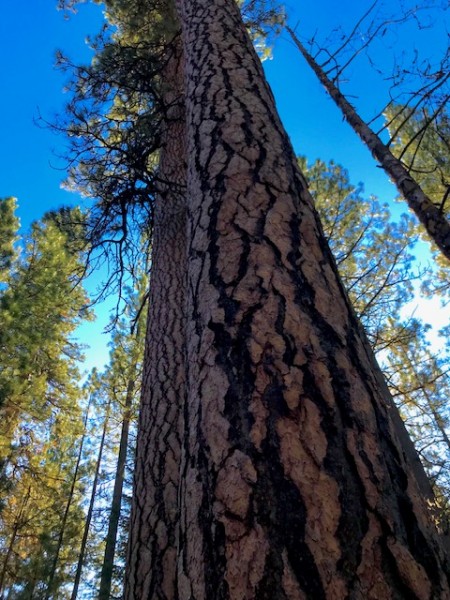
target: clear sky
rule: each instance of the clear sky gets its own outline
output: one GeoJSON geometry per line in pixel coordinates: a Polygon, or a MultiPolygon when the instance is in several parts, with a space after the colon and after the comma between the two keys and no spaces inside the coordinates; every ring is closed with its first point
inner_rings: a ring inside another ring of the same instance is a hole
{"type": "MultiPolygon", "coordinates": [[[[62,204],[76,202],[77,198],[60,188],[64,173],[64,161],[57,157],[64,153],[64,138],[37,124],[40,115],[51,122],[57,113],[62,112],[66,99],[62,90],[66,76],[54,69],[56,49],[60,49],[76,62],[89,61],[91,53],[85,39],[99,31],[103,21],[102,7],[89,2],[80,6],[77,14],[69,17],[56,9],[56,0],[34,0],[24,3],[17,0],[1,0],[0,38],[3,46],[0,55],[1,90],[0,111],[2,118],[0,153],[0,196],[16,196],[19,201],[19,215],[24,228],[47,210],[62,204]]],[[[374,194],[384,201],[392,201],[396,193],[383,171],[376,166],[369,153],[343,120],[341,115],[286,37],[282,36],[274,46],[273,59],[265,63],[266,72],[273,88],[281,116],[297,152],[307,155],[312,160],[319,157],[325,160],[333,159],[348,168],[353,182],[364,181],[367,194],[374,194]]],[[[317,30],[324,35],[342,24],[348,30],[372,2],[365,0],[318,0],[314,2],[290,0],[288,7],[292,27],[299,23],[299,33],[309,37],[317,30]]],[[[395,40],[385,39],[379,51],[379,60],[383,62],[383,47],[387,55],[392,46],[425,49],[436,53],[446,38],[441,22],[438,36],[436,27],[420,40],[406,31],[395,40]]],[[[350,72],[358,84],[358,98],[352,99],[368,113],[374,108],[382,83],[375,83],[371,72],[355,68],[350,72]]],[[[107,352],[95,350],[96,356],[106,360],[107,352]]],[[[397,205],[395,211],[407,211],[406,205],[397,205]]],[[[396,0],[385,3],[394,10],[396,0]]]]}

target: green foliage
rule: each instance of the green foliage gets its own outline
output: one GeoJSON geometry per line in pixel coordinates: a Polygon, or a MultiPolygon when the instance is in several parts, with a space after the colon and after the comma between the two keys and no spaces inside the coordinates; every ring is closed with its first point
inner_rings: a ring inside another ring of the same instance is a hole
{"type": "Polygon", "coordinates": [[[79,354],[79,350],[70,337],[81,320],[87,316],[86,308],[87,300],[81,287],[75,285],[81,269],[78,257],[67,247],[67,239],[63,232],[50,220],[34,224],[30,239],[26,244],[20,261],[14,265],[14,270],[9,279],[9,286],[0,297],[0,406],[3,410],[1,431],[12,441],[12,432],[19,417],[26,411],[29,418],[43,420],[49,415],[59,393],[64,389],[70,393],[73,365],[79,354]]]}
{"type": "MultiPolygon", "coordinates": [[[[46,433],[43,428],[34,428],[27,463],[22,455],[22,463],[16,466],[15,485],[8,497],[1,515],[1,523],[0,538],[3,546],[11,546],[11,552],[3,564],[5,571],[4,589],[9,588],[9,597],[17,599],[34,598],[45,598],[48,584],[62,523],[62,517],[69,493],[76,455],[76,443],[81,429],[77,411],[73,410],[70,414],[66,411],[57,416],[51,430],[46,433]]],[[[53,589],[58,589],[58,598],[68,598],[63,586],[70,581],[72,564],[76,557],[76,542],[80,535],[80,527],[82,523],[81,496],[79,492],[73,499],[69,516],[64,531],[68,543],[59,552],[57,573],[53,581],[53,589]]]]}
{"type": "Polygon", "coordinates": [[[17,207],[16,198],[0,199],[0,284],[5,283],[14,255],[14,250],[13,246],[19,225],[19,221],[15,215],[16,205],[17,207]]]}
{"type": "MultiPolygon", "coordinates": [[[[391,138],[391,149],[395,156],[400,158],[424,191],[449,220],[450,217],[450,117],[444,102],[436,108],[424,108],[420,110],[404,105],[391,104],[384,114],[391,138]]],[[[447,296],[450,290],[449,282],[450,272],[447,261],[438,252],[434,252],[434,271],[433,280],[425,282],[425,287],[431,293],[440,293],[447,296]]]]}
{"type": "Polygon", "coordinates": [[[450,195],[450,116],[443,106],[433,112],[429,109],[415,110],[406,106],[392,104],[384,114],[392,137],[392,149],[395,155],[400,158],[419,182],[423,190],[443,211],[447,212],[448,207],[446,203],[450,195]]]}
{"type": "MultiPolygon", "coordinates": [[[[77,232],[69,235],[68,227],[69,217],[81,221],[79,210],[65,211],[48,215],[34,225],[28,238],[22,240],[21,251],[10,263],[6,286],[0,296],[0,446],[2,505],[0,516],[0,542],[4,550],[0,588],[7,589],[10,598],[44,598],[62,526],[62,517],[72,479],[81,422],[78,362],[81,358],[81,350],[73,339],[73,333],[82,320],[88,317],[87,298],[79,282],[83,268],[79,251],[81,242],[77,232]]],[[[54,582],[60,588],[70,575],[67,565],[73,560],[73,551],[68,547],[59,552],[59,565],[54,582]]],[[[70,520],[66,524],[66,534],[76,540],[79,530],[81,497],[74,499],[70,520]]]]}

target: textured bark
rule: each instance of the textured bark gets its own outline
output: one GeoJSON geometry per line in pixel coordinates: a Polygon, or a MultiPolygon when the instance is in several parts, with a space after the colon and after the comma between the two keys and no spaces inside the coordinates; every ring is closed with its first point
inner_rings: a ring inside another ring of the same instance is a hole
{"type": "Polygon", "coordinates": [[[177,44],[164,72],[167,116],[159,169],[160,193],[156,201],[147,333],[137,447],[133,503],[131,519],[125,592],[125,599],[142,600],[147,599],[168,600],[176,597],[176,572],[178,523],[179,519],[178,496],[183,409],[185,396],[185,282],[186,272],[185,131],[181,43],[177,44]]]}
{"type": "Polygon", "coordinates": [[[450,224],[445,215],[432,201],[425,193],[417,182],[403,165],[400,159],[394,156],[388,147],[382,141],[376,133],[363,121],[354,108],[334,84],[327,76],[320,66],[306,50],[291,28],[287,27],[287,30],[295,44],[319,80],[324,86],[337,106],[339,107],[347,121],[394,183],[399,191],[425,228],[428,234],[445,257],[450,261],[450,224]]]}
{"type": "MultiPolygon", "coordinates": [[[[344,292],[294,154],[277,115],[259,63],[233,0],[178,0],[186,59],[186,88],[188,179],[187,391],[180,499],[181,514],[177,588],[170,597],[182,600],[247,600],[442,599],[450,597],[446,560],[408,455],[403,449],[392,415],[393,407],[344,292]]],[[[148,590],[132,597],[137,599],[161,597],[148,590]]],[[[146,442],[149,455],[161,437],[146,442]]]]}

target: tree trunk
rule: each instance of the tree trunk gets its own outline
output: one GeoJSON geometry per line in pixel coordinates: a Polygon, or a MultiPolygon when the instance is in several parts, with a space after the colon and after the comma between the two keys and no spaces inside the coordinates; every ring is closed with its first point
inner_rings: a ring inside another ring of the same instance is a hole
{"type": "Polygon", "coordinates": [[[2,594],[0,597],[1,599],[6,588],[5,580],[6,580],[8,564],[10,559],[19,529],[23,526],[22,520],[26,506],[30,497],[31,487],[28,487],[27,493],[23,499],[19,512],[16,519],[14,523],[13,531],[11,533],[11,537],[9,542],[7,551],[5,555],[0,576],[0,594],[2,594]]]}
{"type": "MultiPolygon", "coordinates": [[[[182,600],[291,600],[411,598],[423,600],[450,597],[448,565],[414,472],[392,419],[393,406],[347,299],[290,144],[275,111],[273,99],[234,0],[179,0],[186,60],[186,86],[189,238],[187,301],[187,392],[180,501],[180,538],[177,588],[170,597],[182,600]]],[[[150,589],[130,597],[137,599],[161,597],[150,589]]],[[[147,528],[141,531],[142,544],[153,544],[147,528]]],[[[136,503],[149,501],[138,486],[136,503]]],[[[149,436],[146,447],[151,455],[153,441],[149,436]]],[[[165,431],[159,435],[159,443],[167,437],[165,431]]]]}
{"type": "Polygon", "coordinates": [[[169,46],[170,55],[164,73],[165,84],[166,124],[159,166],[160,192],[156,202],[149,303],[141,403],[137,445],[133,503],[131,517],[125,592],[125,598],[129,600],[148,599],[168,600],[176,597],[176,569],[179,513],[178,504],[179,469],[182,423],[185,392],[185,281],[186,271],[185,132],[183,96],[182,55],[178,39],[169,46]]]}
{"type": "Polygon", "coordinates": [[[337,106],[341,109],[344,117],[388,175],[396,186],[399,192],[405,199],[443,255],[450,261],[450,224],[445,215],[431,200],[401,162],[363,120],[341,92],[327,76],[320,66],[306,50],[291,28],[287,27],[287,30],[295,44],[319,80],[324,86],[337,106]]]}
{"type": "Polygon", "coordinates": [[[122,497],[125,474],[126,461],[128,450],[128,444],[130,421],[130,415],[135,391],[135,379],[137,375],[136,362],[131,368],[130,378],[127,387],[123,419],[122,424],[119,450],[113,494],[108,525],[108,529],[104,556],[101,573],[101,577],[98,600],[107,600],[110,598],[114,560],[118,528],[122,503],[122,497]]]}
{"type": "Polygon", "coordinates": [[[98,452],[96,465],[89,506],[86,518],[76,571],[74,580],[74,584],[71,596],[71,600],[76,600],[80,583],[82,571],[84,564],[88,537],[92,518],[101,466],[110,412],[111,400],[109,400],[102,430],[102,435],[98,452]]]}
{"type": "Polygon", "coordinates": [[[83,431],[72,481],[68,499],[61,523],[61,528],[58,536],[58,540],[47,585],[47,589],[45,599],[48,600],[55,591],[54,589],[54,581],[60,553],[63,543],[65,529],[74,494],[76,485],[78,480],[78,474],[81,462],[85,438],[86,436],[87,426],[91,401],[90,397],[86,410],[86,413],[83,426],[83,431]]]}

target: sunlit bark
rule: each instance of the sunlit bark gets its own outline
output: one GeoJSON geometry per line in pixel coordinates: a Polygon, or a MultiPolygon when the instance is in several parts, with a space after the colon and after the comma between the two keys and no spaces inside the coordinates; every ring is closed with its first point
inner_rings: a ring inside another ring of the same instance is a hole
{"type": "Polygon", "coordinates": [[[187,401],[180,498],[181,513],[178,588],[172,597],[188,600],[313,599],[447,598],[450,593],[444,556],[411,462],[399,438],[393,406],[342,287],[295,157],[275,110],[273,99],[233,0],[179,0],[186,58],[186,86],[189,230],[187,321],[187,401]]]}

